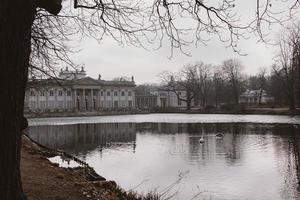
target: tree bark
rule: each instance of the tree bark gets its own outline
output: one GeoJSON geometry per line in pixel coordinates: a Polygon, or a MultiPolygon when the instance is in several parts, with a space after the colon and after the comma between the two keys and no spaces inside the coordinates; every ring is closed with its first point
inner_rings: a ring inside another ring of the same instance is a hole
{"type": "Polygon", "coordinates": [[[0,95],[1,99],[0,126],[1,133],[0,148],[1,151],[0,156],[0,200],[21,200],[26,199],[22,187],[20,171],[20,153],[21,139],[20,126],[23,113],[24,100],[27,77],[27,72],[29,64],[30,48],[31,26],[34,18],[35,10],[34,3],[30,0],[1,0],[0,5],[0,65],[1,69],[0,78],[0,95]]]}

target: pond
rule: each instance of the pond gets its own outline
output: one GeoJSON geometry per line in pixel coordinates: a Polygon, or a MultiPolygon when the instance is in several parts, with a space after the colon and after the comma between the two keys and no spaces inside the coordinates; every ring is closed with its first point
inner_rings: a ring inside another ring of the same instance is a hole
{"type": "Polygon", "coordinates": [[[132,189],[141,193],[152,191],[162,194],[164,198],[172,196],[172,199],[210,199],[217,200],[222,199],[285,200],[289,199],[295,200],[300,198],[300,123],[299,117],[279,116],[239,115],[207,115],[165,114],[152,114],[148,115],[139,115],[95,117],[36,119],[30,120],[29,136],[38,142],[49,147],[61,149],[87,162],[101,175],[111,180],[115,180],[120,186],[127,190],[132,189]],[[199,142],[202,137],[204,142],[199,142]]]}

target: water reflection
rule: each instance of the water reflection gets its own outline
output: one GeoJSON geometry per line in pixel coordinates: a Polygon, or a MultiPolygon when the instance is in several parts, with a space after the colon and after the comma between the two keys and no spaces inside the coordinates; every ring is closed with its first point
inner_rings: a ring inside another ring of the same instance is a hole
{"type": "Polygon", "coordinates": [[[135,147],[136,133],[135,126],[131,123],[122,124],[118,123],[112,123],[110,124],[80,124],[72,125],[50,126],[40,126],[30,127],[29,134],[31,138],[40,143],[44,145],[52,148],[61,149],[69,153],[77,155],[78,154],[85,154],[96,149],[101,150],[109,147],[130,149],[134,152],[135,147]]]}
{"type": "Polygon", "coordinates": [[[125,189],[135,188],[138,192],[145,192],[155,189],[160,192],[166,187],[174,182],[179,174],[185,172],[185,178],[175,186],[173,192],[179,191],[173,199],[189,199],[198,194],[197,199],[253,199],[257,200],[274,199],[289,199],[294,200],[300,198],[300,165],[300,138],[299,125],[259,124],[248,124],[234,123],[230,124],[154,123],[104,123],[102,124],[85,124],[54,126],[38,126],[30,128],[30,136],[37,141],[50,147],[62,149],[83,159],[90,164],[102,175],[110,179],[116,180],[125,189]],[[204,137],[204,144],[199,142],[200,137],[204,137]],[[137,187],[141,182],[144,183],[137,187]]]}

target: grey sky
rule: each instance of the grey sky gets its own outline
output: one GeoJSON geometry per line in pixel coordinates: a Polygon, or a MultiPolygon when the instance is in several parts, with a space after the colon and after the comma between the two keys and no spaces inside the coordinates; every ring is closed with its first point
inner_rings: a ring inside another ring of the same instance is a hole
{"type": "MultiPolygon", "coordinates": [[[[242,40],[239,44],[244,54],[245,53],[249,55],[245,56],[240,56],[230,48],[226,48],[224,43],[221,42],[217,39],[212,38],[207,44],[207,46],[201,45],[196,48],[193,44],[186,49],[191,52],[191,58],[177,51],[176,50],[172,59],[167,58],[170,56],[170,48],[167,44],[160,49],[147,51],[141,48],[130,47],[126,46],[122,47],[110,38],[105,38],[100,44],[93,39],[86,38],[78,45],[81,51],[72,56],[77,63],[81,64],[85,64],[88,75],[95,78],[98,77],[99,72],[102,75],[103,79],[110,79],[121,76],[134,76],[137,84],[159,82],[157,75],[164,70],[171,71],[177,71],[184,65],[188,63],[199,61],[216,65],[221,64],[223,60],[230,58],[239,58],[245,67],[245,74],[256,74],[258,67],[269,67],[273,62],[274,52],[275,50],[273,46],[268,46],[264,44],[256,42],[257,38],[254,37],[247,40],[242,40]]],[[[243,13],[242,18],[244,20],[250,19],[255,13],[254,1],[244,1],[237,5],[236,8],[240,13],[243,13]]],[[[275,36],[270,34],[269,38],[273,38],[275,36]]]]}
{"type": "Polygon", "coordinates": [[[120,76],[134,76],[137,83],[154,82],[159,82],[157,76],[160,72],[165,70],[170,71],[178,71],[184,65],[193,62],[200,61],[217,65],[221,63],[223,60],[234,57],[240,59],[245,67],[245,72],[248,74],[255,74],[260,66],[269,66],[272,64],[272,60],[274,49],[271,47],[267,47],[263,44],[258,44],[253,40],[245,41],[241,46],[248,55],[246,56],[240,56],[233,52],[231,48],[225,48],[221,42],[217,41],[210,42],[207,46],[201,46],[197,48],[190,46],[192,56],[189,57],[179,52],[175,53],[174,57],[169,60],[170,51],[169,47],[164,47],[158,50],[147,51],[141,48],[129,47],[121,47],[113,41],[103,41],[103,43],[99,44],[92,39],[87,40],[82,42],[81,51],[74,56],[74,60],[78,63],[84,63],[89,76],[96,78],[100,72],[104,80],[120,76]]]}

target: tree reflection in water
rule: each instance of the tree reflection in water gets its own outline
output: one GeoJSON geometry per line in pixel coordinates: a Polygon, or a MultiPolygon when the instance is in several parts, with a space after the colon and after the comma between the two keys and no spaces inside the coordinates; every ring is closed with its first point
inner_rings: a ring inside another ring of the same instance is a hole
{"type": "MultiPolygon", "coordinates": [[[[220,123],[216,124],[170,123],[101,123],[99,124],[84,124],[53,126],[38,126],[30,127],[29,134],[33,139],[42,144],[54,148],[58,148],[74,155],[79,155],[84,158],[91,152],[96,152],[100,153],[100,159],[103,150],[116,150],[122,152],[128,152],[135,155],[135,157],[130,156],[129,158],[138,163],[145,162],[155,165],[168,165],[169,160],[181,160],[180,166],[173,167],[191,168],[197,170],[190,172],[204,176],[206,173],[212,176],[219,173],[223,176],[233,173],[244,175],[240,179],[232,180],[234,184],[239,180],[241,185],[246,184],[245,188],[248,187],[246,179],[245,170],[268,167],[265,164],[266,160],[274,162],[277,167],[271,167],[270,174],[276,174],[282,176],[283,181],[280,181],[278,188],[273,188],[271,192],[279,189],[278,194],[271,196],[274,200],[280,195],[280,199],[296,199],[300,198],[300,129],[299,125],[259,124],[252,124],[238,123],[224,124],[220,123]],[[148,149],[151,142],[151,148],[159,148],[159,155],[155,153],[139,156],[139,152],[156,152],[148,149]],[[146,159],[155,159],[161,156],[164,163],[156,163],[146,159]],[[256,160],[255,156],[261,154],[257,163],[248,163],[256,160]],[[204,139],[204,144],[199,143],[199,139],[202,135],[204,139]],[[168,155],[164,154],[166,148],[169,148],[168,155]],[[263,158],[261,155],[265,155],[272,156],[263,158]],[[222,137],[215,137],[220,133],[222,137]],[[245,165],[251,165],[251,167],[245,167],[245,165]],[[221,174],[219,170],[225,170],[221,174]],[[277,170],[277,172],[271,170],[277,170]]],[[[224,187],[228,184],[226,179],[220,179],[213,182],[204,182],[203,184],[209,188],[210,185],[215,188],[224,187]],[[221,186],[217,185],[218,180],[221,186]]],[[[254,191],[248,191],[241,191],[239,198],[244,199],[249,197],[249,195],[256,195],[254,191]]],[[[132,163],[128,163],[128,166],[121,166],[124,168],[132,168],[134,173],[139,170],[133,167],[132,163]]],[[[194,182],[198,184],[199,180],[190,179],[186,181],[190,183],[194,182]]],[[[157,180],[158,184],[163,183],[164,180],[159,180],[160,177],[152,177],[157,180]]],[[[270,196],[259,196],[257,193],[256,199],[263,199],[270,196]]],[[[280,179],[271,178],[269,184],[273,182],[280,179]]],[[[255,176],[255,172],[250,172],[249,176],[255,176]]],[[[233,196],[229,196],[223,199],[229,199],[233,196]]],[[[204,181],[209,181],[209,176],[204,181]]],[[[181,197],[186,197],[184,193],[181,197]]],[[[215,179],[220,178],[216,175],[215,179]]],[[[268,179],[264,182],[268,183],[268,179]]]]}

